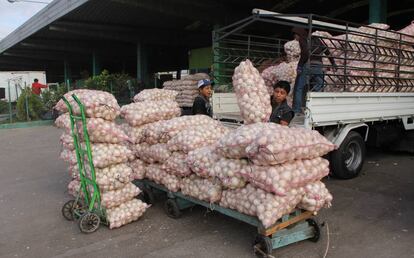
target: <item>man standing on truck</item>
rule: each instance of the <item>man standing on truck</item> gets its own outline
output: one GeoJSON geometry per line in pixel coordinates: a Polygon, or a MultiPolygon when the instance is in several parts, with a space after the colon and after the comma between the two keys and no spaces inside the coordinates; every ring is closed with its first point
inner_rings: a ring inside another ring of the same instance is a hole
{"type": "Polygon", "coordinates": [[[212,95],[212,81],[211,81],[207,79],[203,79],[203,80],[198,81],[198,86],[199,94],[195,99],[193,103],[192,112],[193,115],[201,114],[206,115],[212,117],[212,108],[209,100],[212,95]]]}
{"type": "Polygon", "coordinates": [[[307,80],[306,80],[309,75],[309,81],[311,84],[310,90],[318,92],[323,90],[324,82],[324,75],[322,58],[324,53],[328,57],[333,67],[336,72],[337,66],[333,57],[331,57],[329,50],[325,43],[317,37],[311,37],[311,42],[308,42],[308,33],[305,29],[296,27],[292,29],[295,38],[299,43],[301,52],[299,61],[297,67],[297,75],[295,83],[293,102],[293,111],[297,114],[302,114],[302,105],[304,90],[307,80]]]}
{"type": "Polygon", "coordinates": [[[37,78],[35,80],[34,78],[34,83],[32,83],[32,93],[38,95],[42,94],[41,93],[41,88],[47,88],[47,85],[40,84],[37,78]]]}
{"type": "Polygon", "coordinates": [[[293,110],[288,106],[286,98],[289,93],[291,88],[289,82],[285,81],[278,81],[273,87],[274,91],[271,97],[272,112],[270,117],[269,122],[272,122],[287,126],[293,118],[294,114],[293,110]]]}

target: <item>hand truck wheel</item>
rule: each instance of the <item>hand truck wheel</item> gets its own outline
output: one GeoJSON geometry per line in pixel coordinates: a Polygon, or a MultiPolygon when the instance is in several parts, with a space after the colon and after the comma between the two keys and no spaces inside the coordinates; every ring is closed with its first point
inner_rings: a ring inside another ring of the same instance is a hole
{"type": "Polygon", "coordinates": [[[100,217],[96,214],[91,212],[87,212],[81,216],[79,220],[79,228],[81,232],[87,234],[95,232],[99,227],[100,223],[100,217]]]}
{"type": "Polygon", "coordinates": [[[266,257],[270,254],[272,253],[273,247],[272,241],[269,237],[261,235],[257,235],[253,245],[254,250],[254,254],[258,257],[266,257]]]}
{"type": "Polygon", "coordinates": [[[63,205],[61,211],[64,218],[69,221],[73,221],[74,219],[74,215],[73,213],[75,204],[75,200],[69,200],[63,205]]]}
{"type": "Polygon", "coordinates": [[[175,199],[167,199],[165,203],[164,204],[164,210],[169,217],[176,219],[180,217],[181,217],[182,214],[177,203],[175,199]]]}
{"type": "Polygon", "coordinates": [[[313,227],[314,235],[311,239],[310,237],[309,240],[316,243],[320,238],[320,228],[317,222],[313,219],[307,219],[306,221],[308,222],[309,226],[313,227]]]}

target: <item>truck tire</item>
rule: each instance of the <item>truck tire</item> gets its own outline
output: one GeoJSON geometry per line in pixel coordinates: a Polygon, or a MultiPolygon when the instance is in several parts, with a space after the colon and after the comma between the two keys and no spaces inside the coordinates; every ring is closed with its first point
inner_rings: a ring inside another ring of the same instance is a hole
{"type": "Polygon", "coordinates": [[[331,153],[331,170],[333,175],[338,178],[343,179],[349,179],[354,178],[359,175],[359,174],[362,169],[365,157],[366,151],[365,143],[361,135],[354,131],[350,131],[347,135],[342,143],[339,148],[331,153]]]}

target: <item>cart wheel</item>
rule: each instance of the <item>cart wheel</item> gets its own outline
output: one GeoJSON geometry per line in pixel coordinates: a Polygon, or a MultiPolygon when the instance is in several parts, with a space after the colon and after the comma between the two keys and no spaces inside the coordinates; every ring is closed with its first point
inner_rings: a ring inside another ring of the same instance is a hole
{"type": "Polygon", "coordinates": [[[172,218],[177,219],[180,217],[181,217],[181,212],[175,199],[167,199],[164,205],[164,210],[168,216],[172,218]]]}
{"type": "Polygon", "coordinates": [[[253,245],[255,255],[259,257],[266,257],[271,253],[273,249],[273,245],[271,240],[269,237],[261,235],[257,235],[253,245]]]}
{"type": "Polygon", "coordinates": [[[313,219],[308,219],[306,220],[311,227],[313,227],[314,231],[314,236],[311,238],[308,239],[313,242],[318,242],[318,241],[320,237],[320,228],[317,222],[313,219]]]}
{"type": "Polygon", "coordinates": [[[69,221],[73,221],[74,219],[73,213],[75,202],[75,200],[68,200],[63,206],[61,210],[62,214],[65,219],[69,221]]]}
{"type": "Polygon", "coordinates": [[[98,228],[100,224],[100,218],[97,214],[89,212],[87,212],[81,216],[79,222],[79,227],[81,232],[86,234],[95,232],[98,228]]]}
{"type": "Polygon", "coordinates": [[[137,197],[140,199],[144,202],[148,204],[154,204],[155,202],[155,197],[152,191],[153,190],[148,189],[147,187],[143,187],[141,194],[137,197]]]}

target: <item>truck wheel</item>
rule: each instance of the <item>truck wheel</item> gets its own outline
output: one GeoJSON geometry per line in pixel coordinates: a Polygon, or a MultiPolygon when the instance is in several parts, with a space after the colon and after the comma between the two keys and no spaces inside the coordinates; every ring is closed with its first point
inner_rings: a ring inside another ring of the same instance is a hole
{"type": "Polygon", "coordinates": [[[363,166],[366,151],[365,147],[365,143],[363,139],[360,134],[354,131],[350,131],[347,135],[338,150],[331,152],[331,167],[333,175],[341,179],[350,179],[356,177],[360,172],[363,166]]]}

